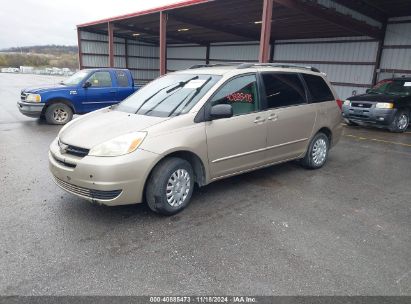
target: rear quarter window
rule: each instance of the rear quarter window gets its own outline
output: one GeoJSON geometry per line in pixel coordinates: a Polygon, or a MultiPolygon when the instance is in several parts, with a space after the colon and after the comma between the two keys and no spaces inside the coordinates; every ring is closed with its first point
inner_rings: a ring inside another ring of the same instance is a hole
{"type": "Polygon", "coordinates": [[[334,100],[334,97],[332,92],[327,84],[322,77],[314,75],[308,74],[303,74],[303,77],[306,83],[311,96],[310,102],[315,103],[334,100]]]}
{"type": "Polygon", "coordinates": [[[128,87],[129,85],[129,80],[125,71],[117,70],[116,69],[115,73],[117,81],[119,87],[128,87]]]}

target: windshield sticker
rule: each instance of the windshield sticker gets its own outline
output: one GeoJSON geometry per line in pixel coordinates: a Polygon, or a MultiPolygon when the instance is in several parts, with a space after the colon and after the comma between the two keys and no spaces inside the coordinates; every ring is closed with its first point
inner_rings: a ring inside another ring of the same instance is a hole
{"type": "Polygon", "coordinates": [[[206,81],[207,80],[191,80],[191,81],[187,83],[184,87],[184,88],[195,89],[196,89],[202,86],[206,81]]]}
{"type": "Polygon", "coordinates": [[[405,82],[404,85],[404,87],[411,87],[411,82],[405,82]]]}
{"type": "Polygon", "coordinates": [[[252,94],[239,92],[235,92],[227,96],[227,99],[231,102],[242,102],[253,103],[253,99],[252,94]]]}

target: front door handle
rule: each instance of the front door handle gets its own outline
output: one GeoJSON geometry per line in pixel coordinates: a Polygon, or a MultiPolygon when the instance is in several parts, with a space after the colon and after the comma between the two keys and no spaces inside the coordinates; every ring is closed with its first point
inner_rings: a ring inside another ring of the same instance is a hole
{"type": "Polygon", "coordinates": [[[116,93],[116,91],[115,90],[111,90],[108,92],[112,93],[116,93]]]}
{"type": "Polygon", "coordinates": [[[255,124],[257,124],[265,122],[265,119],[259,116],[260,117],[256,117],[256,119],[254,121],[255,124]]]}

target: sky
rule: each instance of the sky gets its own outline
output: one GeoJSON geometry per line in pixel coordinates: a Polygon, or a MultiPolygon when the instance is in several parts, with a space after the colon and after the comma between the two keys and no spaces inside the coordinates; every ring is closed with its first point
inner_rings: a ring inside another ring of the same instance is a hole
{"type": "Polygon", "coordinates": [[[76,25],[83,23],[134,12],[174,3],[182,1],[180,0],[71,0],[67,1],[57,0],[3,0],[0,9],[0,49],[12,47],[53,44],[66,45],[77,45],[77,40],[76,25]]]}

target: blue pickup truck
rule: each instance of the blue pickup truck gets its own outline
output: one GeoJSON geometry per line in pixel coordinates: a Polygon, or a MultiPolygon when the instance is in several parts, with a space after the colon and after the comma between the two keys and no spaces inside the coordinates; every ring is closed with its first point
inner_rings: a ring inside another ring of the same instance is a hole
{"type": "Polygon", "coordinates": [[[65,124],[71,120],[74,114],[83,114],[118,103],[136,91],[133,78],[129,70],[125,69],[107,68],[101,68],[97,69],[85,69],[78,72],[66,80],[57,85],[25,89],[21,91],[21,99],[17,104],[21,113],[30,117],[41,118],[45,118],[49,124],[65,124]]]}

